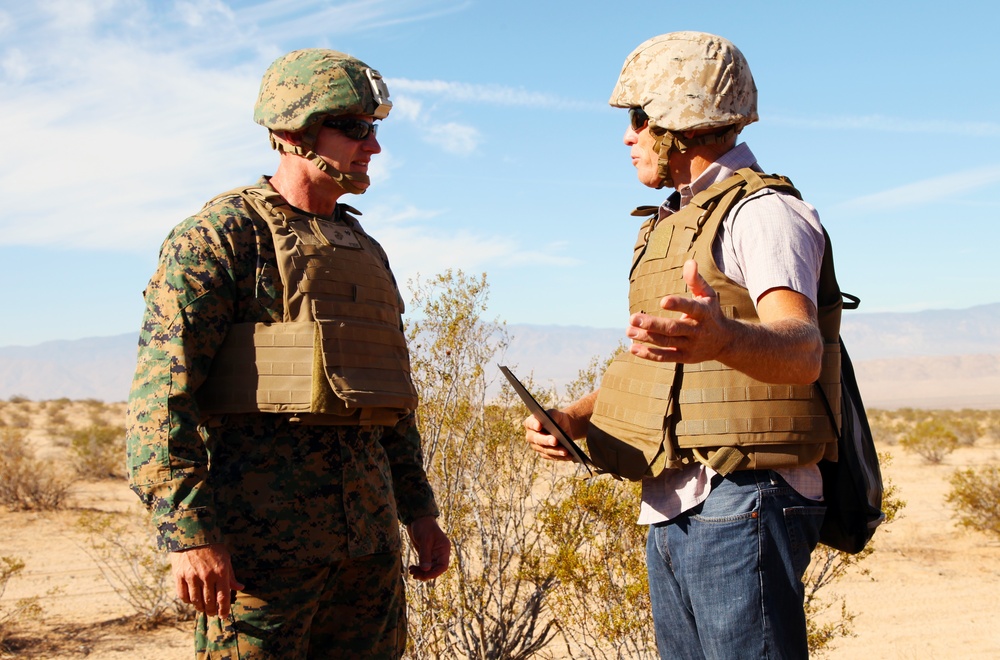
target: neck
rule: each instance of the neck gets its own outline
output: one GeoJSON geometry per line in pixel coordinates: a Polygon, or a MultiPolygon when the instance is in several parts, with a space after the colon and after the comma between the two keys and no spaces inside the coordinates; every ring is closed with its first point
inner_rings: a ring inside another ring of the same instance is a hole
{"type": "Polygon", "coordinates": [[[328,176],[303,158],[283,153],[277,170],[270,180],[270,184],[291,205],[304,211],[320,216],[329,216],[333,213],[338,199],[346,192],[328,176]]]}

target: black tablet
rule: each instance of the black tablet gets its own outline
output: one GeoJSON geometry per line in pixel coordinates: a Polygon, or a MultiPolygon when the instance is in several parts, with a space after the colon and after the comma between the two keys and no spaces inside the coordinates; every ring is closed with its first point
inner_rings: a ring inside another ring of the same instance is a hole
{"type": "Polygon", "coordinates": [[[514,390],[522,400],[531,414],[535,416],[549,434],[555,437],[562,447],[566,449],[575,462],[582,463],[592,476],[590,468],[592,462],[586,454],[552,418],[548,413],[535,399],[531,394],[513,374],[507,366],[499,365],[500,369],[507,379],[514,390]]]}

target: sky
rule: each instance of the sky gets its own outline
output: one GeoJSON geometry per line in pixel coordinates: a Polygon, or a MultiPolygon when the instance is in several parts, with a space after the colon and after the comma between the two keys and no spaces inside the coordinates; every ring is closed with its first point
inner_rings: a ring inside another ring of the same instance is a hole
{"type": "Polygon", "coordinates": [[[143,312],[142,290],[155,268],[159,246],[171,228],[215,195],[274,171],[278,159],[252,115],[261,75],[277,56],[304,47],[327,47],[352,54],[383,73],[394,105],[378,134],[383,151],[373,159],[368,193],[342,199],[361,210],[364,228],[384,245],[400,284],[453,269],[486,274],[490,287],[489,317],[513,323],[624,327],[627,317],[627,273],[639,221],[628,214],[637,205],[659,203],[668,193],[641,186],[622,141],[628,114],[606,103],[626,55],[650,36],[678,30],[699,30],[727,36],[747,55],[758,87],[760,120],[741,134],[766,171],[787,175],[818,210],[832,238],[841,288],[862,298],[861,313],[959,309],[1000,301],[996,263],[1000,234],[1000,84],[995,45],[1000,6],[992,2],[772,2],[753,14],[723,3],[710,12],[704,3],[527,2],[522,0],[271,0],[0,0],[0,217],[1,347],[136,332],[143,312]]]}

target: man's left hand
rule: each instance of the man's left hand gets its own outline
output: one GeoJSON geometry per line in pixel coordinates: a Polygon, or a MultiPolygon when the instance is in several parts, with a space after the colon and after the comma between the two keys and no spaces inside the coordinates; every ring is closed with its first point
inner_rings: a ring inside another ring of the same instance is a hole
{"type": "Polygon", "coordinates": [[[698,272],[697,262],[689,260],[684,264],[683,276],[692,297],[674,295],[665,297],[659,302],[662,309],[681,313],[680,318],[664,318],[642,313],[632,314],[626,335],[635,341],[628,350],[638,357],[654,361],[684,363],[697,363],[718,358],[729,342],[728,321],[722,312],[716,292],[698,272]]]}
{"type": "Polygon", "coordinates": [[[450,562],[451,543],[439,526],[436,517],[426,516],[415,520],[407,526],[408,534],[418,556],[419,565],[408,567],[409,574],[415,579],[424,581],[433,579],[443,574],[448,567],[450,562]]]}

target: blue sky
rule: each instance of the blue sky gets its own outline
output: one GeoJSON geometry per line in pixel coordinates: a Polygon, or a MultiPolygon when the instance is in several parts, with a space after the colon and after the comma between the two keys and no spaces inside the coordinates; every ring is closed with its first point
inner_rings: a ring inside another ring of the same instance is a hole
{"type": "Polygon", "coordinates": [[[606,104],[624,57],[643,40],[660,33],[688,29],[716,32],[734,41],[749,59],[759,90],[761,120],[742,134],[766,170],[787,174],[818,209],[834,241],[841,287],[863,298],[862,312],[959,308],[1000,301],[996,263],[1000,234],[1000,76],[996,67],[996,2],[773,2],[767,14],[743,15],[727,4],[710,13],[703,3],[524,2],[520,0],[402,0],[225,2],[221,0],[0,0],[0,116],[6,125],[0,155],[0,278],[5,284],[0,347],[135,331],[142,315],[141,294],[167,231],[214,195],[273,171],[277,160],[251,116],[260,76],[275,57],[301,47],[332,47],[364,59],[386,77],[395,107],[378,134],[384,150],[373,162],[371,190],[345,200],[364,211],[363,224],[386,248],[401,283],[452,267],[489,275],[492,314],[508,322],[616,327],[625,325],[628,260],[637,230],[631,207],[659,202],[665,193],[640,186],[621,140],[628,116],[606,104]]]}

